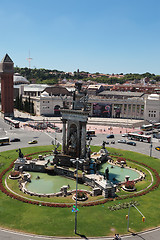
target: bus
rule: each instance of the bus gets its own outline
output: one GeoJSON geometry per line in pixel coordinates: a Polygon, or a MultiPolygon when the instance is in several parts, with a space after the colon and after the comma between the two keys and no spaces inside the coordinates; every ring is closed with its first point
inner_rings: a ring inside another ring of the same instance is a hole
{"type": "Polygon", "coordinates": [[[128,133],[128,137],[129,139],[143,142],[143,141],[146,142],[151,143],[151,136],[148,136],[136,133],[128,133]]]}
{"type": "Polygon", "coordinates": [[[4,121],[11,125],[12,126],[16,128],[19,128],[19,121],[13,119],[8,117],[4,117],[4,121]]]}
{"type": "Polygon", "coordinates": [[[160,123],[154,123],[153,128],[156,129],[160,129],[160,123]]]}
{"type": "Polygon", "coordinates": [[[5,145],[10,143],[10,141],[9,137],[1,137],[0,140],[0,146],[5,145]]]}
{"type": "Polygon", "coordinates": [[[94,137],[95,135],[95,130],[87,130],[86,132],[86,136],[89,137],[94,137]]]}
{"type": "Polygon", "coordinates": [[[149,125],[142,125],[141,128],[142,131],[151,131],[153,129],[153,125],[151,124],[147,124],[149,125]]]}

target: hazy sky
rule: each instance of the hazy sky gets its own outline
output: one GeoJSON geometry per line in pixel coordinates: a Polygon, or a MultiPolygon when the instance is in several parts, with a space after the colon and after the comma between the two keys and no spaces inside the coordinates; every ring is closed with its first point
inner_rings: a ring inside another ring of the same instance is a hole
{"type": "Polygon", "coordinates": [[[55,69],[70,72],[78,70],[83,71],[107,73],[141,73],[148,72],[160,74],[160,0],[9,0],[0,2],[0,61],[7,52],[17,67],[29,67],[27,59],[29,56],[33,58],[31,62],[31,68],[38,68],[55,69]]]}

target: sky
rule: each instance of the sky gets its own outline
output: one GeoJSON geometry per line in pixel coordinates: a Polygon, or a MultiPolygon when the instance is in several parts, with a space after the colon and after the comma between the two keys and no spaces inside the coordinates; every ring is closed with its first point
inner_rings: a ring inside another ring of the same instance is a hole
{"type": "Polygon", "coordinates": [[[0,62],[7,53],[13,61],[15,66],[22,67],[29,67],[29,62],[27,58],[31,57],[30,68],[37,68],[54,69],[67,72],[82,71],[93,73],[97,72],[109,74],[125,73],[143,73],[148,72],[160,75],[160,1],[158,0],[13,0],[9,0],[0,2],[0,62]]]}

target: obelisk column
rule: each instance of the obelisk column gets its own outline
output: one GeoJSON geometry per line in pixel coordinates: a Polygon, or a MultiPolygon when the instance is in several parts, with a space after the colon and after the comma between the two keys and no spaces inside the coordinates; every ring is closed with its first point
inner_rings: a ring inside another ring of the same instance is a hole
{"type": "Polygon", "coordinates": [[[86,122],[82,122],[81,125],[82,123],[82,127],[81,142],[81,158],[84,158],[85,157],[86,149],[86,122]]]}
{"type": "Polygon", "coordinates": [[[64,119],[62,119],[63,125],[63,130],[62,128],[63,133],[62,142],[62,152],[65,153],[66,149],[66,120],[64,119]]]}

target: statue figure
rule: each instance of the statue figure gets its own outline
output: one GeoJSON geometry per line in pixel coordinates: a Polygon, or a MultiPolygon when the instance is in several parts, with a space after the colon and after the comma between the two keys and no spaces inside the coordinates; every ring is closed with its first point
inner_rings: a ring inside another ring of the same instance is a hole
{"type": "Polygon", "coordinates": [[[105,171],[105,179],[109,180],[109,171],[108,166],[105,171]]]}
{"type": "Polygon", "coordinates": [[[63,103],[63,108],[66,109],[67,108],[66,105],[67,96],[65,95],[64,97],[60,94],[61,99],[63,103]]]}
{"type": "Polygon", "coordinates": [[[82,87],[82,83],[80,82],[76,82],[75,85],[75,87],[78,91],[80,93],[82,87]]]}
{"type": "Polygon", "coordinates": [[[86,111],[87,110],[88,96],[89,95],[87,95],[83,96],[80,100],[80,101],[83,105],[83,110],[86,111]]]}
{"type": "Polygon", "coordinates": [[[54,148],[53,152],[54,154],[58,154],[58,151],[57,150],[60,145],[59,141],[56,145],[56,137],[55,140],[55,145],[53,140],[52,143],[54,148]]]}
{"type": "Polygon", "coordinates": [[[102,149],[105,149],[105,146],[106,142],[104,140],[102,144],[102,149]]]}
{"type": "Polygon", "coordinates": [[[92,140],[92,137],[89,136],[87,140],[88,140],[88,145],[87,143],[88,147],[89,147],[92,140]]]}
{"type": "Polygon", "coordinates": [[[76,91],[73,92],[73,96],[72,109],[74,110],[75,109],[75,105],[76,95],[76,91]]]}
{"type": "Polygon", "coordinates": [[[70,147],[74,149],[76,148],[77,144],[77,135],[76,131],[73,131],[70,136],[69,143],[69,147],[70,147]]]}
{"type": "Polygon", "coordinates": [[[19,158],[23,158],[24,157],[23,153],[22,153],[20,148],[17,150],[15,151],[19,153],[19,158]]]}
{"type": "Polygon", "coordinates": [[[91,150],[89,145],[86,152],[86,159],[87,157],[90,161],[91,157],[91,150]]]}

